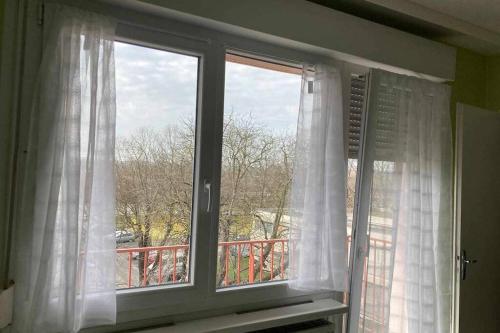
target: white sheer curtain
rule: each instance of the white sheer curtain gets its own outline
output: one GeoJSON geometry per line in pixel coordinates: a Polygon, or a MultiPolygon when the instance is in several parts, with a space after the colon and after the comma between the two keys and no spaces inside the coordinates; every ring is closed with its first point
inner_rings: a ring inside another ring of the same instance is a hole
{"type": "Polygon", "coordinates": [[[17,245],[15,263],[16,293],[13,328],[15,332],[30,333],[76,332],[83,327],[114,323],[116,315],[115,277],[114,167],[115,113],[114,58],[114,22],[98,15],[63,6],[46,5],[46,38],[32,110],[30,142],[27,151],[27,168],[21,206],[21,216],[17,228],[17,245]]]}
{"type": "Polygon", "coordinates": [[[441,333],[449,332],[451,323],[452,257],[451,174],[451,126],[449,112],[450,90],[448,86],[427,81],[377,70],[371,72],[366,146],[363,173],[370,175],[372,181],[365,181],[363,186],[369,186],[370,206],[368,221],[369,255],[365,263],[360,316],[357,328],[350,331],[367,332],[416,333],[424,332],[441,333]]]}
{"type": "Polygon", "coordinates": [[[294,174],[291,192],[291,201],[290,270],[289,283],[292,288],[304,290],[331,290],[344,291],[346,287],[347,270],[346,257],[346,164],[344,151],[342,86],[340,72],[335,68],[323,65],[317,65],[311,70],[305,69],[302,78],[302,92],[297,130],[296,153],[294,164],[294,174]]]}

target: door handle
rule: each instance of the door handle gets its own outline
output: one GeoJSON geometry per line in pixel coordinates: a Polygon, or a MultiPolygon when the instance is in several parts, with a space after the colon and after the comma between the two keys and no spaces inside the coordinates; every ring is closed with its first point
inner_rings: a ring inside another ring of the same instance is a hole
{"type": "Polygon", "coordinates": [[[477,260],[468,258],[465,250],[462,250],[462,253],[459,258],[460,262],[460,270],[461,278],[462,280],[466,280],[467,274],[467,267],[470,263],[471,264],[477,263],[477,260]]]}

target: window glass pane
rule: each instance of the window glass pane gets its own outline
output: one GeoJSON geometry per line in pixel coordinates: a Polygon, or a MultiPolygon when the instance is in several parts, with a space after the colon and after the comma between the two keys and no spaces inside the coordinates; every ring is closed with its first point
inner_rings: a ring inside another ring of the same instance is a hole
{"type": "Polygon", "coordinates": [[[394,191],[394,185],[401,166],[392,161],[382,160],[375,160],[373,164],[373,175],[371,187],[371,199],[368,219],[369,255],[365,260],[361,299],[361,318],[359,322],[360,330],[377,332],[383,331],[388,322],[388,301],[390,297],[390,283],[392,268],[392,245],[394,241],[393,224],[397,215],[397,204],[395,200],[398,196],[394,191]]]}
{"type": "Polygon", "coordinates": [[[301,70],[295,68],[228,54],[226,60],[224,125],[222,158],[217,281],[217,287],[224,287],[287,279],[289,224],[288,201],[292,177],[294,149],[301,88],[301,70]]]}
{"type": "MultiPolygon", "coordinates": [[[[350,249],[352,239],[353,223],[355,203],[356,186],[358,163],[358,159],[356,155],[356,158],[349,158],[347,166],[347,179],[346,196],[347,218],[347,226],[348,248],[348,252],[350,249]]],[[[349,255],[348,257],[349,261],[350,259],[349,255]]]]}
{"type": "Polygon", "coordinates": [[[117,112],[116,133],[116,240],[117,254],[116,287],[123,288],[185,283],[189,281],[193,171],[194,163],[198,68],[198,57],[189,56],[135,45],[115,42],[117,112]]]}

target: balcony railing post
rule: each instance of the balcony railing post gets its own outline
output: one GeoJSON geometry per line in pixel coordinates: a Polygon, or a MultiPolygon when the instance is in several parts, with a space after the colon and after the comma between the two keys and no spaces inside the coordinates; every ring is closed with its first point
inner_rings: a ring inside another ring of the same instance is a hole
{"type": "Polygon", "coordinates": [[[260,268],[259,275],[259,282],[262,282],[263,280],[263,242],[260,242],[260,257],[259,264],[260,268]]]}
{"type": "Polygon", "coordinates": [[[254,283],[254,258],[253,247],[253,243],[249,243],[250,250],[249,261],[249,271],[248,275],[249,283],[254,283]]]}
{"type": "Polygon", "coordinates": [[[281,278],[284,279],[284,260],[285,246],[285,242],[283,241],[281,241],[281,266],[280,268],[281,278]]]}
{"type": "Polygon", "coordinates": [[[161,284],[162,282],[162,250],[159,250],[159,262],[158,267],[159,271],[158,278],[158,284],[161,284]]]}
{"type": "Polygon", "coordinates": [[[241,244],[239,244],[237,245],[238,251],[237,256],[237,284],[240,284],[241,265],[241,244]]]}
{"type": "Polygon", "coordinates": [[[142,281],[143,286],[146,286],[147,278],[147,269],[149,258],[149,251],[146,250],[144,253],[143,258],[143,283],[142,281]]]}
{"type": "Polygon", "coordinates": [[[225,247],[225,268],[224,283],[226,287],[228,284],[228,280],[229,262],[229,244],[226,244],[225,247]]]}
{"type": "Polygon", "coordinates": [[[274,242],[272,242],[271,245],[271,263],[270,276],[270,280],[273,280],[274,261],[274,242]]]}
{"type": "Polygon", "coordinates": [[[132,268],[132,252],[128,252],[128,288],[132,287],[131,286],[132,268]]]}
{"type": "Polygon", "coordinates": [[[172,279],[173,283],[176,283],[176,276],[177,270],[176,272],[177,260],[177,255],[176,257],[177,251],[177,247],[175,247],[172,249],[173,253],[173,275],[172,279]]]}

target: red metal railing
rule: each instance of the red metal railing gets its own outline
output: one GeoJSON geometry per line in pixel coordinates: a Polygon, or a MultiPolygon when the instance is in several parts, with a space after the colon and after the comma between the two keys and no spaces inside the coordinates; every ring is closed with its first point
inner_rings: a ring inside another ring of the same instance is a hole
{"type": "MultiPolygon", "coordinates": [[[[288,255],[288,239],[273,239],[267,240],[233,241],[219,243],[219,251],[225,252],[223,268],[224,272],[223,286],[235,285],[273,280],[281,280],[286,279],[286,270],[288,255]]],[[[173,245],[167,246],[121,248],[116,249],[118,254],[126,254],[127,268],[127,280],[125,285],[129,288],[135,286],[144,286],[152,284],[173,283],[183,282],[177,278],[177,255],[183,251],[188,258],[189,245],[173,245]],[[141,266],[142,273],[141,281],[133,282],[133,263],[135,258],[139,258],[143,261],[141,266]],[[167,274],[163,273],[167,267],[167,274]]]]}
{"type": "Polygon", "coordinates": [[[149,273],[157,271],[157,283],[162,284],[165,277],[163,272],[164,258],[169,262],[168,257],[171,256],[172,260],[172,273],[167,275],[173,283],[177,283],[177,256],[180,250],[189,250],[189,245],[174,245],[172,246],[138,247],[132,248],[117,248],[117,254],[126,253],[128,258],[128,275],[127,284],[128,288],[132,287],[132,263],[135,255],[142,258],[143,264],[141,268],[143,272],[142,275],[142,281],[139,281],[141,286],[146,286],[151,277],[149,273]]]}
{"type": "Polygon", "coordinates": [[[286,278],[286,263],[288,252],[288,239],[273,239],[269,240],[259,240],[241,241],[219,242],[219,257],[224,253],[224,274],[223,285],[226,286],[245,283],[255,283],[258,276],[258,282],[274,280],[282,280],[286,278]],[[247,280],[243,281],[242,276],[242,272],[246,272],[247,280]],[[234,267],[231,267],[231,258],[234,258],[234,267]],[[246,265],[242,264],[242,261],[247,261],[246,265]],[[254,273],[257,268],[258,274],[254,273]],[[231,271],[233,276],[231,277],[231,271]]]}
{"type": "Polygon", "coordinates": [[[387,240],[376,239],[371,237],[369,239],[370,248],[369,256],[364,258],[364,271],[362,291],[362,307],[361,311],[362,317],[360,324],[367,332],[378,331],[385,326],[386,307],[387,277],[387,271],[389,265],[392,242],[387,240]]]}

